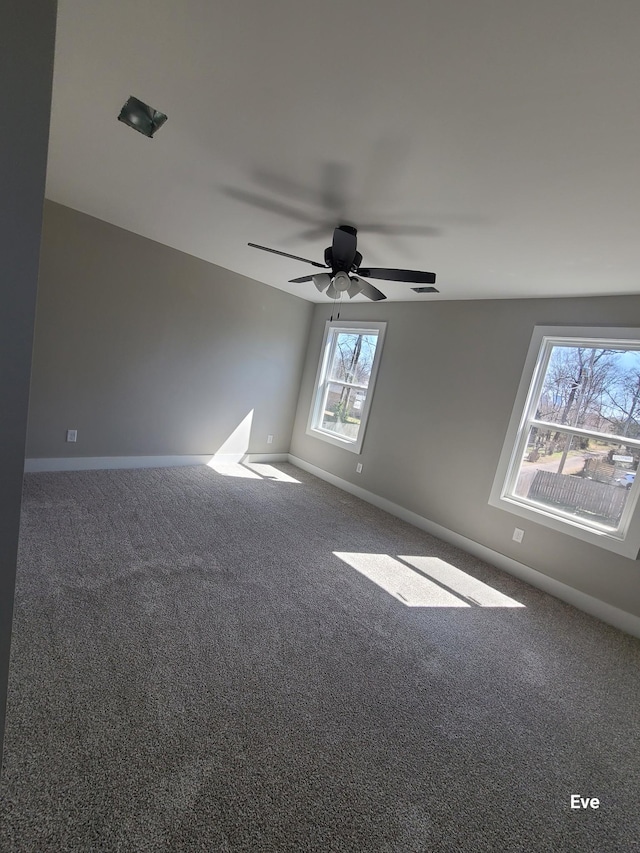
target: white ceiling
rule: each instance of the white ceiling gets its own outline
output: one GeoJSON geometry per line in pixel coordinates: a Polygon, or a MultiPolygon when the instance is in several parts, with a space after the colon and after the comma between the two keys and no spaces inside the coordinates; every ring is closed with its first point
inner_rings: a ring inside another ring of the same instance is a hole
{"type": "Polygon", "coordinates": [[[358,227],[363,264],[436,271],[439,296],[416,296],[408,284],[374,281],[393,301],[640,293],[640,3],[633,0],[286,0],[60,0],[47,189],[48,198],[314,302],[327,300],[310,284],[287,284],[287,279],[315,272],[312,267],[246,247],[252,241],[321,262],[335,226],[345,221],[358,227]],[[168,114],[168,122],[150,140],[116,120],[129,94],[168,114]],[[383,235],[366,226],[395,225],[400,234],[383,235]]]}

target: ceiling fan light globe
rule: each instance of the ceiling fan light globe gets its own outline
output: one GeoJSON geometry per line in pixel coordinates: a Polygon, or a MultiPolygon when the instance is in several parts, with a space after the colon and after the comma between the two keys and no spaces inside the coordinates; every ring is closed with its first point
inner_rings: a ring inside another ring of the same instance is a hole
{"type": "Polygon", "coordinates": [[[313,282],[318,291],[322,292],[328,288],[331,283],[331,276],[327,273],[320,273],[312,276],[313,282]]]}
{"type": "Polygon", "coordinates": [[[351,285],[351,280],[348,274],[345,272],[340,271],[334,276],[332,284],[336,291],[340,292],[340,293],[348,291],[351,285]]]}
{"type": "Polygon", "coordinates": [[[351,281],[350,288],[347,290],[349,298],[353,298],[356,295],[360,293],[362,289],[360,281],[356,276],[351,281]]]}

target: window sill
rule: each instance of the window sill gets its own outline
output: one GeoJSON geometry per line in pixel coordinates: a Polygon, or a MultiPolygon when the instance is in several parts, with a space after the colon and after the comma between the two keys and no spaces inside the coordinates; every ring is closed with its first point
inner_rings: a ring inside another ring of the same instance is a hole
{"type": "Polygon", "coordinates": [[[489,500],[489,504],[495,508],[503,510],[540,525],[573,537],[587,543],[623,556],[633,560],[637,560],[640,550],[640,534],[633,535],[629,532],[625,538],[605,530],[601,531],[585,525],[578,520],[566,519],[547,511],[543,507],[539,508],[505,497],[492,495],[489,500]]]}
{"type": "Polygon", "coordinates": [[[319,439],[325,442],[353,453],[360,454],[362,443],[362,438],[355,440],[345,439],[333,434],[311,427],[306,431],[309,436],[319,439]]]}

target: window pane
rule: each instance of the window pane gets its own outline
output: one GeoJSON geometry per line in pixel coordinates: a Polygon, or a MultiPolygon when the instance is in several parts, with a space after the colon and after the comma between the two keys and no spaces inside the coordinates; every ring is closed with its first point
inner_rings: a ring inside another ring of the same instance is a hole
{"type": "Polygon", "coordinates": [[[553,345],[535,414],[535,418],[554,423],[636,438],[640,436],[640,352],[606,348],[553,345]]]}
{"type": "Polygon", "coordinates": [[[618,525],[635,475],[638,459],[616,443],[610,444],[558,431],[533,428],[529,433],[526,447],[518,469],[513,495],[555,509],[570,513],[578,518],[615,529],[618,525]]]}
{"type": "Polygon", "coordinates": [[[370,402],[370,395],[373,391],[386,323],[380,322],[346,324],[327,322],[321,360],[317,371],[316,388],[307,428],[309,434],[355,453],[360,453],[363,442],[370,402]]]}
{"type": "Polygon", "coordinates": [[[344,438],[356,440],[360,426],[362,410],[367,393],[361,389],[345,387],[334,383],[329,383],[324,410],[321,414],[321,429],[329,431],[344,438]]]}
{"type": "Polygon", "coordinates": [[[373,334],[362,335],[348,332],[339,332],[336,336],[336,344],[328,375],[330,379],[368,386],[377,342],[377,335],[373,334]]]}

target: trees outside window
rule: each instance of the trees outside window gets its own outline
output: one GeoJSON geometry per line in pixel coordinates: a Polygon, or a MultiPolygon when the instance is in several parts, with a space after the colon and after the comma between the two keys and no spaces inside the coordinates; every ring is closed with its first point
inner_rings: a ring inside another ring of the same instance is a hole
{"type": "Polygon", "coordinates": [[[494,505],[635,558],[640,546],[640,536],[632,524],[637,502],[635,475],[640,459],[640,329],[570,329],[536,328],[490,500],[494,505]]]}
{"type": "Polygon", "coordinates": [[[369,413],[386,323],[349,323],[336,321],[327,323],[308,428],[309,434],[355,452],[360,452],[367,418],[369,413]]]}

